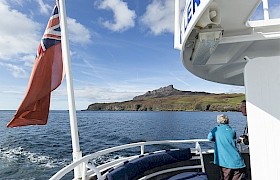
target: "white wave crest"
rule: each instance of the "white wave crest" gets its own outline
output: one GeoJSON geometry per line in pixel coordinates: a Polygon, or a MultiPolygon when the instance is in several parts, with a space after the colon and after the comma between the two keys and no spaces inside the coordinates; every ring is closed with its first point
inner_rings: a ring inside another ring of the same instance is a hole
{"type": "Polygon", "coordinates": [[[21,147],[17,147],[15,148],[10,149],[8,148],[1,148],[0,151],[0,158],[4,159],[9,162],[15,162],[21,160],[28,161],[31,163],[39,165],[37,166],[45,167],[49,168],[58,167],[65,164],[69,163],[69,160],[65,159],[59,159],[53,158],[49,156],[42,155],[41,153],[33,153],[25,150],[21,147]]]}
{"type": "Polygon", "coordinates": [[[91,160],[90,162],[97,166],[98,165],[105,163],[111,162],[112,161],[118,159],[124,158],[126,156],[116,155],[106,155],[108,156],[104,155],[106,156],[100,156],[96,158],[91,160]]]}

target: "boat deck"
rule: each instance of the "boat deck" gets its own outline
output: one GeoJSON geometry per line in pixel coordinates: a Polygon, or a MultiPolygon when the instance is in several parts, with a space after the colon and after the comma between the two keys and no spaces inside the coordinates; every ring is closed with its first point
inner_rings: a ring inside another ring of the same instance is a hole
{"type": "MultiPolygon", "coordinates": [[[[215,180],[219,179],[219,167],[217,165],[213,164],[213,158],[214,160],[213,153],[209,153],[207,154],[203,154],[205,169],[206,173],[207,173],[209,180],[215,180]]],[[[251,174],[250,161],[250,157],[249,153],[241,153],[246,165],[246,176],[247,180],[251,180],[251,174]]]]}
{"type": "MultiPolygon", "coordinates": [[[[82,179],[99,180],[113,180],[118,179],[141,180],[149,179],[152,180],[166,180],[178,174],[186,172],[193,172],[199,176],[202,174],[197,172],[206,173],[209,180],[219,179],[219,167],[213,164],[214,154],[212,149],[207,148],[202,151],[200,143],[212,143],[205,139],[196,139],[192,140],[174,140],[156,141],[142,142],[123,145],[107,149],[85,156],[79,160],[67,166],[54,175],[50,180],[60,179],[75,168],[81,165],[83,173],[81,175],[82,179]],[[95,159],[111,153],[116,153],[122,150],[139,147],[140,153],[135,150],[135,154],[130,156],[114,159],[108,162],[104,162],[96,166],[93,160],[95,159]],[[145,151],[145,147],[147,146],[163,144],[179,144],[189,145],[193,146],[189,148],[165,150],[160,150],[153,152],[149,152],[145,151]]],[[[248,151],[243,151],[242,155],[244,158],[247,170],[247,179],[251,179],[250,157],[248,151]]]]}
{"type": "MultiPolygon", "coordinates": [[[[207,175],[209,180],[215,180],[219,179],[219,168],[217,165],[213,164],[213,153],[203,153],[203,156],[205,171],[207,175]]],[[[160,171],[164,169],[168,169],[176,167],[189,166],[191,165],[189,161],[185,161],[183,162],[175,163],[159,167],[155,168],[145,172],[144,175],[152,174],[152,173],[160,171]]],[[[178,171],[162,174],[148,179],[151,180],[166,180],[172,176],[174,176],[177,174],[182,173],[187,171],[189,170],[180,170],[178,171]]],[[[247,180],[251,180],[251,174],[250,161],[250,157],[249,153],[242,153],[242,158],[243,156],[246,166],[246,178],[247,180]]],[[[93,177],[91,177],[90,180],[97,180],[97,177],[95,176],[93,177]]]]}

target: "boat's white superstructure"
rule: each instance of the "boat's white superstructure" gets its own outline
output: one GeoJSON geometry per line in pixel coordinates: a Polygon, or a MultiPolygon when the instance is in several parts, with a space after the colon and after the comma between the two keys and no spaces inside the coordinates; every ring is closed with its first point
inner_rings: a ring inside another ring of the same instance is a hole
{"type": "MultiPolygon", "coordinates": [[[[253,179],[280,179],[280,143],[277,139],[280,135],[280,112],[278,108],[278,102],[280,102],[280,69],[280,19],[269,19],[267,0],[263,2],[264,20],[250,21],[250,17],[260,4],[262,0],[250,0],[246,1],[242,0],[227,1],[221,0],[186,0],[183,13],[180,8],[180,0],[175,0],[175,25],[174,42],[175,48],[181,50],[181,56],[184,66],[193,74],[204,79],[220,83],[236,85],[244,85],[246,89],[247,110],[249,131],[251,172],[253,179]]],[[[137,156],[132,156],[115,160],[96,167],[90,161],[98,156],[123,149],[135,147],[139,147],[141,155],[145,154],[144,146],[153,144],[174,143],[196,143],[194,150],[201,156],[201,150],[198,143],[208,141],[206,140],[185,140],[178,141],[142,142],[120,146],[104,150],[79,158],[80,154],[79,148],[73,153],[78,159],[74,158],[74,162],[54,175],[51,179],[59,179],[67,173],[75,169],[75,179],[87,179],[92,178],[105,179],[107,171],[110,167],[116,167],[124,165],[126,160],[133,160],[137,156]]],[[[200,158],[202,165],[198,167],[204,172],[203,159],[200,158]]],[[[144,179],[150,177],[145,175],[144,179]]]]}
{"type": "Polygon", "coordinates": [[[243,71],[245,66],[248,61],[256,60],[261,57],[271,57],[280,56],[280,45],[279,43],[280,33],[279,29],[280,19],[269,19],[254,21],[249,20],[251,14],[257,7],[261,1],[260,0],[244,1],[241,0],[233,1],[211,0],[201,1],[190,0],[185,7],[182,24],[178,23],[175,32],[178,39],[175,42],[175,47],[181,50],[181,54],[184,66],[192,73],[204,79],[220,83],[239,85],[244,85],[243,71]]]}
{"type": "Polygon", "coordinates": [[[280,96],[279,92],[280,86],[280,19],[269,19],[268,8],[268,2],[265,0],[262,5],[264,13],[264,20],[250,21],[250,17],[261,2],[260,0],[252,0],[248,1],[238,0],[234,1],[212,0],[187,0],[181,22],[180,19],[180,1],[177,0],[176,5],[177,12],[175,12],[177,21],[175,25],[175,48],[180,49],[183,63],[186,68],[195,75],[204,79],[220,83],[245,86],[247,105],[247,118],[249,129],[251,168],[252,178],[261,180],[266,179],[280,179],[280,142],[278,138],[280,135],[280,112],[279,108],[280,96]]]}

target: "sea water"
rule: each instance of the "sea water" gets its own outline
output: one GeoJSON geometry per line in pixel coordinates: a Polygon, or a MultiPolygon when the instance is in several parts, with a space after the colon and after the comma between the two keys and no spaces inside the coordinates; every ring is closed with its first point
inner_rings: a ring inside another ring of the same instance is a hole
{"type": "MultiPolygon", "coordinates": [[[[80,147],[83,154],[87,154],[111,147],[139,141],[169,140],[196,139],[205,139],[212,128],[217,125],[216,120],[216,116],[221,112],[147,112],[115,111],[111,112],[105,111],[77,111],[77,117],[80,139],[80,147]]],[[[30,126],[15,128],[6,128],[6,125],[13,116],[16,111],[0,111],[0,132],[1,136],[0,145],[0,179],[24,179],[28,180],[33,179],[48,179],[59,170],[68,164],[72,162],[72,149],[68,111],[50,111],[48,124],[44,126],[30,126]]],[[[246,119],[240,112],[226,112],[230,119],[230,125],[237,131],[237,136],[241,135],[246,123],[246,119]]],[[[72,179],[72,172],[64,179],[72,179]]],[[[174,148],[172,146],[160,148],[174,148]]],[[[99,159],[100,163],[106,159],[99,159]]],[[[127,153],[131,152],[124,152],[123,156],[127,153]]]]}

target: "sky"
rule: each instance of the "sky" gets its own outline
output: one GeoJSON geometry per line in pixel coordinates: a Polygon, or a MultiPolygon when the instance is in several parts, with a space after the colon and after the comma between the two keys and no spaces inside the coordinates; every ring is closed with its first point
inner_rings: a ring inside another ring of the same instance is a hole
{"type": "MultiPolygon", "coordinates": [[[[76,109],[80,110],[87,109],[89,104],[101,102],[119,102],[131,99],[146,92],[170,85],[177,89],[187,91],[201,91],[215,93],[244,93],[244,87],[219,84],[201,79],[193,75],[185,69],[181,61],[180,51],[173,48],[174,0],[66,0],[67,21],[70,45],[70,52],[76,109]]],[[[54,4],[54,0],[0,0],[0,102],[0,110],[16,110],[19,106],[24,97],[39,43],[43,34],[54,4]]],[[[51,95],[51,110],[67,110],[68,106],[66,83],[65,78],[61,85],[51,95]]],[[[279,18],[280,0],[274,0],[270,4],[271,18],[279,18]]],[[[256,19],[261,18],[263,14],[259,11],[254,15],[256,19]]]]}

